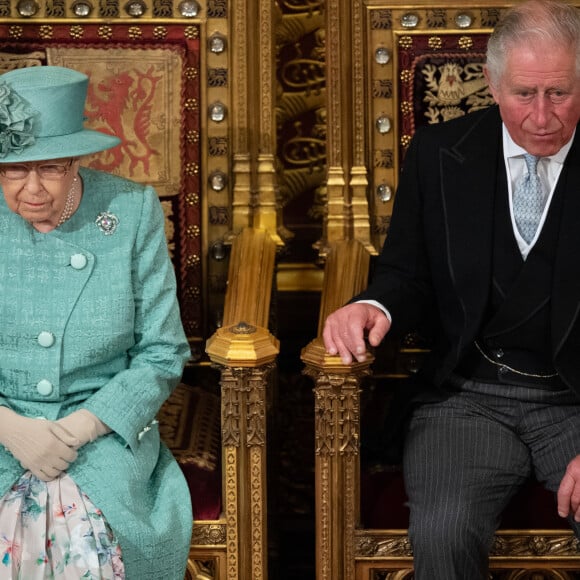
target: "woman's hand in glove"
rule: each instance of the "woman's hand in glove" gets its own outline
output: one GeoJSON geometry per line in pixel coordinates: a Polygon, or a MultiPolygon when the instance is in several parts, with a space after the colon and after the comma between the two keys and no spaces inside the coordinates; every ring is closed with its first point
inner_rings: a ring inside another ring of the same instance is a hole
{"type": "Polygon", "coordinates": [[[79,441],[77,448],[82,446],[89,442],[94,440],[101,436],[111,432],[110,428],[101,421],[92,413],[85,409],[80,409],[56,421],[56,423],[63,427],[73,436],[79,441]]]}
{"type": "Polygon", "coordinates": [[[76,449],[79,445],[79,440],[62,426],[55,422],[39,418],[30,418],[19,415],[7,407],[0,406],[0,442],[20,463],[24,469],[30,470],[33,475],[44,481],[49,481],[59,476],[77,457],[76,449]]]}

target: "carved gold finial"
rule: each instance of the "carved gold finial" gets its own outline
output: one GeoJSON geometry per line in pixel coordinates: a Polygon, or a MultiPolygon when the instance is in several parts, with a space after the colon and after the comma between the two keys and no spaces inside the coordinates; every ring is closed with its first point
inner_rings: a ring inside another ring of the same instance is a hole
{"type": "Polygon", "coordinates": [[[236,324],[225,328],[220,328],[208,340],[206,344],[206,351],[213,363],[227,366],[246,367],[259,366],[274,361],[279,351],[279,341],[266,329],[241,321],[236,324]]]}
{"type": "Polygon", "coordinates": [[[231,332],[234,334],[252,334],[256,332],[256,327],[249,324],[241,320],[237,325],[230,327],[231,332]]]}

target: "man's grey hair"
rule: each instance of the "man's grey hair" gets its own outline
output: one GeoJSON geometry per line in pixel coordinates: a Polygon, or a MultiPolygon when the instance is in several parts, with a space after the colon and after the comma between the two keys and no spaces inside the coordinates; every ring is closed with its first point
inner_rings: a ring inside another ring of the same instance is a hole
{"type": "Polygon", "coordinates": [[[491,84],[497,86],[505,69],[506,60],[510,50],[515,46],[519,46],[547,41],[559,47],[565,47],[576,51],[576,73],[580,78],[580,9],[558,0],[529,0],[510,9],[496,26],[488,41],[487,50],[487,67],[491,84]]]}

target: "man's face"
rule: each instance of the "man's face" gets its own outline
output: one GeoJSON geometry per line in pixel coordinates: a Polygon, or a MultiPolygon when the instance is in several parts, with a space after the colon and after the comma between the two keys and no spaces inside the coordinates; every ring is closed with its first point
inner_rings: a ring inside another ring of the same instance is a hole
{"type": "Polygon", "coordinates": [[[506,55],[506,64],[505,69],[497,85],[493,86],[486,70],[491,93],[499,106],[501,117],[512,139],[529,153],[538,156],[547,156],[555,154],[571,137],[580,118],[580,80],[577,75],[574,46],[570,48],[541,43],[536,45],[518,46],[511,49],[506,55]]]}

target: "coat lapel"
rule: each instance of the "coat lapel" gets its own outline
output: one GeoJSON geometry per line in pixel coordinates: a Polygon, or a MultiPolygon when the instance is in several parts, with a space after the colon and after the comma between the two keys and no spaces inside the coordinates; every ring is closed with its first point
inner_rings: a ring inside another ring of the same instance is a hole
{"type": "Polygon", "coordinates": [[[452,147],[441,151],[441,191],[444,213],[450,275],[454,281],[457,294],[467,315],[466,319],[472,321],[472,330],[480,324],[487,301],[491,276],[491,266],[493,230],[494,195],[498,178],[497,167],[505,174],[503,164],[498,162],[502,154],[501,120],[496,108],[492,108],[470,132],[466,134],[452,147]]]}
{"type": "Polygon", "coordinates": [[[575,139],[566,159],[560,178],[565,181],[560,184],[564,189],[563,210],[554,268],[554,275],[552,296],[558,297],[552,301],[552,338],[554,355],[558,353],[577,321],[580,308],[580,164],[580,137],[577,130],[575,139]]]}

